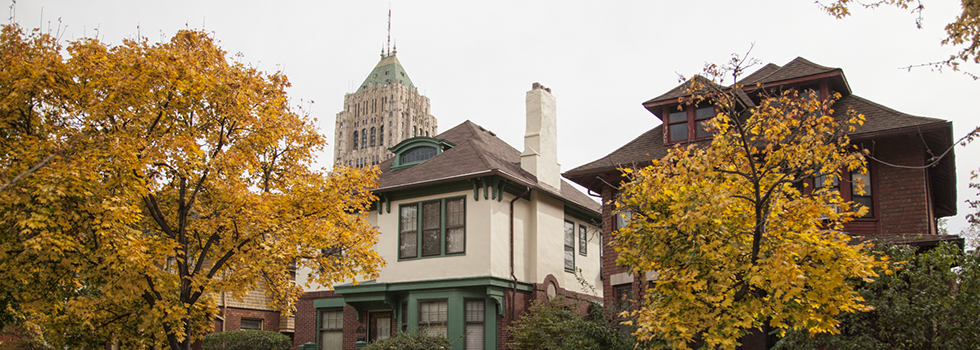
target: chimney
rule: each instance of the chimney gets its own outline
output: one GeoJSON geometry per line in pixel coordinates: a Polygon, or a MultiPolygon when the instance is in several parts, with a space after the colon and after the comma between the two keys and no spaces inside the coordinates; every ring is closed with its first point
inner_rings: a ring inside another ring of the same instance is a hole
{"type": "Polygon", "coordinates": [[[556,112],[556,99],[551,93],[551,89],[545,87],[538,83],[534,83],[531,90],[526,93],[526,119],[525,148],[521,156],[521,168],[536,176],[539,183],[548,185],[560,191],[560,166],[557,161],[557,135],[556,112]]]}

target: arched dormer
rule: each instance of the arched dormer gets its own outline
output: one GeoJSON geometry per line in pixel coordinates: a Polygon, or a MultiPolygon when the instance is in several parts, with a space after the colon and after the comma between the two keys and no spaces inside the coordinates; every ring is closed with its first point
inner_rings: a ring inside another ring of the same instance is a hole
{"type": "Polygon", "coordinates": [[[390,149],[395,155],[395,159],[391,167],[392,170],[407,168],[423,162],[456,145],[445,140],[442,140],[429,137],[420,136],[407,139],[397,144],[390,149]]]}

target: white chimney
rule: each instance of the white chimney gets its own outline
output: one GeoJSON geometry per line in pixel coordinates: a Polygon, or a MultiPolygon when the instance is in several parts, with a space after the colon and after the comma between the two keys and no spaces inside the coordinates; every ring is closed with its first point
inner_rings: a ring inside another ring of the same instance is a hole
{"type": "Polygon", "coordinates": [[[531,90],[526,93],[526,121],[525,148],[521,156],[521,168],[536,176],[539,183],[549,185],[558,191],[560,188],[560,166],[557,161],[557,136],[556,113],[556,98],[551,94],[550,89],[543,86],[538,83],[534,83],[531,90]]]}

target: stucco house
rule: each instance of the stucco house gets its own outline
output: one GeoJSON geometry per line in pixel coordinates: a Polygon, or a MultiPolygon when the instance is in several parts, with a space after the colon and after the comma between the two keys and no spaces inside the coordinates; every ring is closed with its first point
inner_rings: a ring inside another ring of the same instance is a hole
{"type": "MultiPolygon", "coordinates": [[[[561,179],[557,155],[556,99],[549,90],[536,83],[526,96],[527,113],[524,152],[519,151],[470,120],[432,137],[420,136],[407,139],[389,148],[394,155],[380,164],[379,187],[373,191],[379,199],[368,217],[380,232],[376,250],[387,262],[377,279],[308,290],[297,305],[294,345],[315,343],[317,349],[354,349],[356,345],[390,337],[401,331],[418,329],[448,335],[456,349],[502,349],[507,341],[505,327],[524,312],[531,300],[556,297],[602,298],[578,282],[576,274],[596,286],[600,284],[600,204],[561,179]]],[[[297,278],[302,281],[305,272],[300,270],[297,278]]]]}
{"type": "MultiPolygon", "coordinates": [[[[954,155],[950,149],[954,142],[951,122],[940,119],[916,116],[894,110],[853,94],[842,69],[822,66],[799,57],[781,66],[770,63],[739,80],[739,84],[745,87],[743,97],[759,103],[762,90],[772,92],[792,88],[800,91],[811,90],[824,99],[836,92],[842,95],[833,108],[838,111],[852,109],[866,116],[866,122],[848,135],[854,144],[869,151],[868,174],[864,180],[871,185],[866,193],[853,192],[849,180],[862,174],[844,174],[838,185],[843,198],[866,205],[870,209],[868,214],[845,225],[845,230],[857,239],[877,239],[923,246],[934,245],[941,241],[963,241],[955,236],[937,235],[937,219],[956,214],[956,204],[954,155]]],[[[565,172],[564,176],[602,197],[602,229],[604,241],[611,239],[611,234],[623,221],[612,214],[618,185],[625,180],[618,168],[645,166],[664,156],[670,148],[708,140],[713,136],[698,127],[699,123],[713,116],[713,108],[688,107],[678,111],[678,98],[686,95],[686,83],[645,102],[643,106],[663,122],[604,157],[565,172]]],[[[640,297],[646,285],[655,276],[633,276],[625,268],[616,265],[617,254],[611,247],[603,247],[603,295],[607,304],[640,297]]],[[[742,340],[745,349],[767,349],[772,340],[761,335],[742,340]]]]}

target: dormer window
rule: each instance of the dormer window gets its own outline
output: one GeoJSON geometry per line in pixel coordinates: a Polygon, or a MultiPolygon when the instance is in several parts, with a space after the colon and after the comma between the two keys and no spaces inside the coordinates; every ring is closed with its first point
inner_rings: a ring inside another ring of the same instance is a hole
{"type": "Polygon", "coordinates": [[[456,145],[444,140],[440,140],[428,137],[414,137],[401,142],[390,149],[395,155],[395,159],[390,169],[394,170],[411,167],[434,157],[456,145]]]}
{"type": "Polygon", "coordinates": [[[704,125],[704,122],[715,116],[716,112],[713,106],[696,108],[695,106],[684,106],[682,110],[677,110],[674,108],[667,108],[666,129],[668,143],[672,143],[704,139],[712,137],[712,133],[708,131],[704,125]]]}

